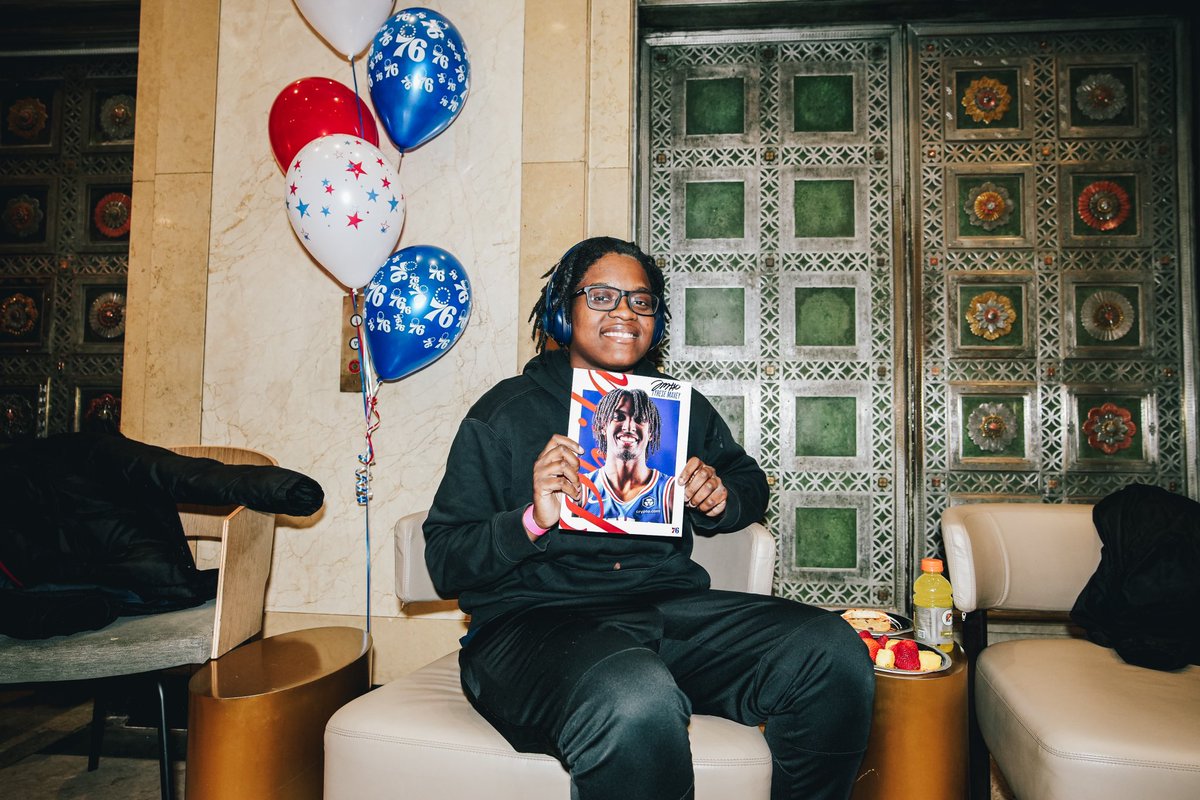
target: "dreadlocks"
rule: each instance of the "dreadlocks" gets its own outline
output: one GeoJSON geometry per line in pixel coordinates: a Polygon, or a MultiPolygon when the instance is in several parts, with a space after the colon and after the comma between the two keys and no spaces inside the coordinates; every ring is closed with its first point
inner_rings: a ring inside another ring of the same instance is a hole
{"type": "MultiPolygon", "coordinates": [[[[533,324],[531,336],[535,339],[537,352],[542,352],[549,337],[544,325],[544,319],[563,309],[567,321],[571,319],[572,296],[582,281],[588,269],[603,257],[611,253],[632,257],[640,263],[648,278],[651,292],[661,298],[664,292],[665,282],[662,272],[653,259],[642,251],[635,243],[609,237],[594,237],[582,241],[570,248],[553,267],[541,277],[549,278],[531,312],[529,319],[533,324]]],[[[667,314],[665,302],[658,313],[667,314]]]]}
{"type": "Polygon", "coordinates": [[[636,422],[648,424],[647,456],[657,451],[660,439],[661,418],[658,410],[644,390],[612,389],[600,400],[594,413],[591,426],[597,449],[606,456],[607,438],[605,432],[608,425],[616,416],[617,410],[624,400],[628,399],[631,404],[631,415],[636,422]]]}

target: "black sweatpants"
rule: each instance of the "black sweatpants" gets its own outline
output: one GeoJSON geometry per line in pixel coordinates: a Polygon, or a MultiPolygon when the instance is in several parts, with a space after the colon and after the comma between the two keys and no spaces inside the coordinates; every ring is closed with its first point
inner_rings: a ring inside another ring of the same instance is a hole
{"type": "Polygon", "coordinates": [[[827,611],[777,597],[711,590],[584,607],[541,606],[508,614],[486,624],[460,652],[463,688],[473,705],[518,751],[545,753],[558,758],[572,775],[572,796],[584,800],[670,800],[693,797],[693,777],[687,727],[691,713],[721,716],[748,725],[766,722],[765,734],[773,759],[772,800],[818,800],[848,797],[867,743],[873,706],[874,678],[870,661],[858,636],[843,620],[827,611]]]}

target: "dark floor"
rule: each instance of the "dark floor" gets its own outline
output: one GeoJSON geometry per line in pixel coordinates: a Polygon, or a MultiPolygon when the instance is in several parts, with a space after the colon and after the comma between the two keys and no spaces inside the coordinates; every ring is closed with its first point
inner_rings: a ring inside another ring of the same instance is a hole
{"type": "MultiPolygon", "coordinates": [[[[152,683],[118,686],[112,694],[98,770],[87,771],[92,713],[91,685],[81,684],[32,685],[0,688],[0,785],[3,797],[25,800],[157,800],[161,797],[155,710],[151,702],[156,695],[152,683]]],[[[170,741],[175,798],[184,799],[186,740],[186,691],[179,686],[186,676],[177,676],[168,688],[168,722],[172,727],[170,741]]],[[[993,764],[992,800],[1015,800],[993,764]]]]}
{"type": "MultiPolygon", "coordinates": [[[[148,701],[157,697],[152,682],[139,687],[123,683],[110,688],[110,713],[107,717],[98,770],[87,771],[92,713],[92,684],[34,684],[0,689],[0,786],[4,797],[31,800],[46,798],[87,798],[93,800],[157,800],[161,795],[154,705],[148,701]],[[146,704],[130,700],[130,693],[148,695],[146,704]]],[[[169,738],[173,762],[173,780],[177,798],[183,798],[186,743],[186,698],[180,723],[178,688],[174,687],[168,717],[173,729],[169,738]]]]}

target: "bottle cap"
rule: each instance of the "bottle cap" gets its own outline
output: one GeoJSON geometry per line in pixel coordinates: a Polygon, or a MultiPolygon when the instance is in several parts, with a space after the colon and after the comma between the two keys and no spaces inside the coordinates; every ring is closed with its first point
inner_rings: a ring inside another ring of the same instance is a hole
{"type": "Polygon", "coordinates": [[[939,573],[943,572],[943,563],[941,559],[935,558],[922,558],[920,565],[922,572],[928,572],[939,573]]]}

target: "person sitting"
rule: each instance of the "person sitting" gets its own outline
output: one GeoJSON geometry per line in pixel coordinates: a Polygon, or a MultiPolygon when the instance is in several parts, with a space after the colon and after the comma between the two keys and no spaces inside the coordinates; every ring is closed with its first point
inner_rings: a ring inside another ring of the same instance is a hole
{"type": "Polygon", "coordinates": [[[569,531],[557,526],[564,496],[581,502],[580,444],[567,436],[573,368],[662,377],[649,358],[666,330],[663,275],[653,260],[631,242],[601,236],[575,244],[555,265],[531,315],[538,353],[518,376],[502,381],[477,400],[460,425],[424,528],[427,567],[440,594],[455,598],[472,618],[459,655],[463,691],[471,703],[518,751],[548,754],[560,760],[571,776],[572,796],[585,800],[670,800],[693,797],[694,781],[687,725],[692,712],[763,726],[773,760],[772,798],[848,798],[866,747],[873,707],[874,675],[853,628],[828,611],[784,598],[711,589],[708,573],[690,558],[694,536],[732,533],[764,518],[769,496],[764,472],[736,441],[709,401],[693,389],[684,468],[673,477],[686,505],[681,537],[638,536],[569,531]]]}

